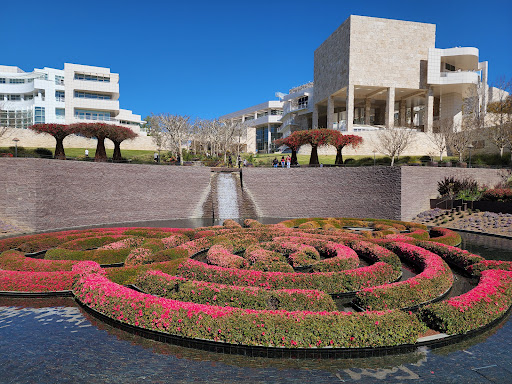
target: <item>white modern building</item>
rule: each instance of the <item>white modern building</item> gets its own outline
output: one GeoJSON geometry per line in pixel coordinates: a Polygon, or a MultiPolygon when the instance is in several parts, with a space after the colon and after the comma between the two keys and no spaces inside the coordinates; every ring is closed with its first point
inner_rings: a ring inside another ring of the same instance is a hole
{"type": "Polygon", "coordinates": [[[276,93],[280,101],[271,101],[223,116],[220,118],[241,119],[255,118],[248,125],[254,129],[248,135],[254,141],[254,145],[248,145],[248,151],[267,151],[273,148],[265,143],[270,142],[272,134],[286,136],[297,130],[320,128],[330,128],[363,136],[365,143],[360,149],[359,154],[371,155],[375,148],[376,131],[391,127],[406,127],[417,131],[416,142],[410,149],[411,154],[428,153],[432,148],[427,135],[437,128],[439,121],[451,121],[455,130],[460,129],[464,100],[470,97],[479,97],[480,112],[485,113],[485,107],[492,90],[487,86],[488,62],[479,60],[479,49],[472,47],[436,48],[435,25],[431,24],[352,15],[314,51],[314,81],[289,90],[288,94],[276,93]],[[259,118],[257,114],[271,106],[282,111],[282,115],[271,121],[259,118]]]}
{"type": "Polygon", "coordinates": [[[70,124],[83,121],[112,123],[129,127],[140,135],[141,116],[133,114],[130,110],[121,109],[119,105],[119,74],[110,72],[110,68],[64,63],[64,70],[51,68],[35,69],[31,72],[26,72],[15,66],[0,65],[0,126],[24,129],[35,123],[51,123],[70,124]]]}

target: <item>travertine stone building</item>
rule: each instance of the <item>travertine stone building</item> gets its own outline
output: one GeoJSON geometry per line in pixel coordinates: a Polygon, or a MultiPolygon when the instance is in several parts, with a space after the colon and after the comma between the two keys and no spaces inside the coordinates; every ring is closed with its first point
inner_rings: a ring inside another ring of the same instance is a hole
{"type": "MultiPolygon", "coordinates": [[[[387,127],[405,127],[415,129],[418,133],[417,137],[424,142],[426,154],[428,145],[425,134],[432,131],[437,120],[451,121],[454,129],[459,129],[462,115],[463,99],[474,96],[477,88],[481,109],[484,113],[487,100],[487,62],[479,62],[479,50],[472,47],[460,47],[444,49],[436,48],[436,26],[432,24],[352,15],[314,51],[314,82],[290,90],[288,94],[276,93],[282,103],[283,113],[278,132],[285,136],[298,129],[329,128],[347,132],[362,132],[367,131],[369,135],[387,127]]],[[[240,118],[242,111],[226,115],[232,118],[240,118]]]]}

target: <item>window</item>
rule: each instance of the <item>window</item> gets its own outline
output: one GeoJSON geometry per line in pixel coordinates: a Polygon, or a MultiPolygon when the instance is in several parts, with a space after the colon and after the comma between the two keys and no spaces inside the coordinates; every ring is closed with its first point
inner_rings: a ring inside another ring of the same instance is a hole
{"type": "Polygon", "coordinates": [[[55,111],[56,119],[61,120],[63,120],[65,117],[65,109],[63,108],[56,108],[55,111]]]}
{"type": "Polygon", "coordinates": [[[74,78],[76,80],[92,81],[103,82],[110,82],[110,78],[107,76],[95,75],[89,74],[75,73],[74,78]]]}
{"type": "Polygon", "coordinates": [[[281,110],[271,110],[271,115],[282,115],[283,113],[283,111],[281,110]]]}
{"type": "Polygon", "coordinates": [[[55,84],[60,85],[64,85],[64,76],[60,76],[56,75],[55,78],[55,84]]]}
{"type": "Polygon", "coordinates": [[[28,110],[0,110],[0,126],[10,127],[15,128],[21,128],[25,129],[29,126],[33,124],[32,117],[32,110],[30,109],[28,110]]]}
{"type": "Polygon", "coordinates": [[[35,97],[31,94],[26,94],[28,95],[24,95],[24,100],[33,100],[33,97],[35,97]]]}
{"type": "Polygon", "coordinates": [[[63,91],[55,91],[55,95],[56,101],[64,102],[65,100],[65,92],[63,91]]]}
{"type": "Polygon", "coordinates": [[[308,96],[304,96],[299,98],[298,99],[298,107],[299,109],[303,109],[308,107],[308,96]]]}
{"type": "Polygon", "coordinates": [[[104,100],[111,100],[111,96],[106,94],[102,94],[94,93],[87,92],[75,91],[75,98],[97,99],[104,100]]]}
{"type": "Polygon", "coordinates": [[[17,94],[12,94],[10,95],[6,95],[8,96],[7,99],[11,101],[20,101],[21,99],[21,95],[17,94]]]}
{"type": "Polygon", "coordinates": [[[5,84],[6,83],[6,79],[4,78],[0,78],[0,83],[5,84]]]}
{"type": "Polygon", "coordinates": [[[45,107],[35,107],[34,122],[36,124],[40,123],[44,124],[45,122],[45,107]]]}
{"type": "Polygon", "coordinates": [[[445,69],[449,71],[454,71],[456,70],[455,66],[447,63],[445,63],[445,69]]]}
{"type": "Polygon", "coordinates": [[[25,83],[25,79],[9,79],[9,83],[12,84],[21,84],[25,83]]]}
{"type": "Polygon", "coordinates": [[[109,112],[98,111],[88,110],[81,110],[77,109],[76,111],[75,109],[75,118],[81,120],[91,120],[110,121],[111,117],[109,112]]]}

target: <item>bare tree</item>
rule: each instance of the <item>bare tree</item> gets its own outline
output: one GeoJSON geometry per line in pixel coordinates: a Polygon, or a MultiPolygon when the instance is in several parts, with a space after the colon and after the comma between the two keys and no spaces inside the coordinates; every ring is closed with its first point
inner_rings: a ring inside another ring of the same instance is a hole
{"type": "Polygon", "coordinates": [[[224,120],[220,121],[220,133],[219,137],[221,144],[223,148],[224,156],[224,162],[226,162],[227,154],[228,151],[235,138],[237,131],[238,133],[238,128],[239,122],[229,119],[224,120]]]}
{"type": "Polygon", "coordinates": [[[394,165],[395,158],[398,158],[411,144],[413,142],[416,131],[408,128],[394,127],[379,130],[378,137],[378,142],[376,145],[379,151],[387,156],[391,157],[391,166],[394,165]]]}
{"type": "Polygon", "coordinates": [[[167,147],[174,152],[180,157],[180,164],[183,165],[183,156],[182,149],[183,143],[189,140],[191,132],[190,116],[173,115],[168,113],[164,113],[151,116],[151,122],[155,130],[159,132],[158,135],[162,135],[161,144],[163,147],[167,147]]]}
{"type": "Polygon", "coordinates": [[[502,76],[495,85],[497,89],[496,95],[493,94],[493,99],[487,106],[489,128],[487,132],[488,136],[492,143],[498,147],[500,151],[500,156],[503,157],[505,147],[512,144],[512,97],[510,94],[512,87],[512,79],[507,80],[502,76]]]}
{"type": "Polygon", "coordinates": [[[447,148],[447,137],[453,133],[454,124],[452,118],[447,118],[436,121],[434,125],[434,129],[429,133],[427,133],[427,136],[433,144],[437,150],[440,155],[440,162],[443,158],[443,154],[447,148]]]}
{"type": "Polygon", "coordinates": [[[461,129],[455,129],[451,132],[446,134],[446,139],[448,147],[454,152],[458,154],[459,158],[459,162],[462,162],[464,152],[467,148],[473,141],[477,134],[477,130],[472,128],[472,125],[468,124],[462,124],[461,129]]]}

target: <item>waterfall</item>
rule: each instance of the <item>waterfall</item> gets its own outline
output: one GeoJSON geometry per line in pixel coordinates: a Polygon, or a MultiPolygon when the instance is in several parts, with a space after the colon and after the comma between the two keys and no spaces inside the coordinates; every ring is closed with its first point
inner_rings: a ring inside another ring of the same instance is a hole
{"type": "Polygon", "coordinates": [[[230,219],[237,219],[240,217],[238,204],[237,193],[237,187],[234,178],[231,173],[219,173],[217,181],[217,197],[218,209],[217,218],[221,220],[230,219]]]}

